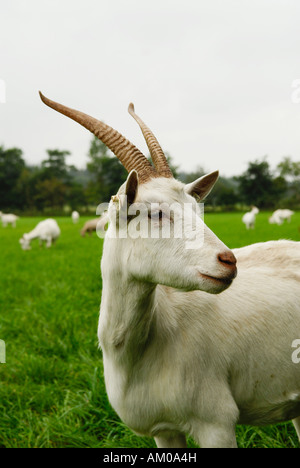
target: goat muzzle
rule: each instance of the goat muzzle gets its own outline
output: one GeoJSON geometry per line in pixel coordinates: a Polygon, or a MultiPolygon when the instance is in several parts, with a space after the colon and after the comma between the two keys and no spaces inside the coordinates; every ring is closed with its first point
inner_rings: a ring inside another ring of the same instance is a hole
{"type": "Polygon", "coordinates": [[[220,253],[217,258],[223,267],[225,267],[229,274],[231,279],[235,278],[237,274],[237,265],[236,267],[237,262],[236,258],[232,252],[230,251],[226,251],[221,253],[220,253]]]}

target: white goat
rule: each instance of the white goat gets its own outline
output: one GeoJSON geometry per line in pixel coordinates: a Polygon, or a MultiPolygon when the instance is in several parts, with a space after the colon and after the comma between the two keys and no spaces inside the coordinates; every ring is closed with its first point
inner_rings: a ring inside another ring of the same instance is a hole
{"type": "Polygon", "coordinates": [[[57,223],[54,219],[46,219],[46,220],[39,222],[35,228],[31,231],[29,233],[25,233],[19,241],[21,245],[23,250],[30,250],[31,246],[30,244],[32,240],[38,238],[39,240],[40,246],[42,246],[42,243],[45,242],[47,248],[51,247],[51,246],[57,239],[60,235],[61,231],[57,223]]]}
{"type": "Polygon", "coordinates": [[[20,218],[19,217],[13,214],[5,214],[1,212],[0,211],[0,216],[2,223],[3,227],[5,227],[9,224],[11,224],[15,229],[16,225],[16,221],[20,218]]]}
{"type": "Polygon", "coordinates": [[[300,365],[292,361],[293,347],[300,337],[300,243],[288,241],[268,242],[235,250],[233,254],[204,224],[197,211],[197,204],[192,194],[203,200],[217,179],[217,173],[208,174],[187,186],[173,179],[162,150],[152,133],[135,114],[131,105],[130,112],[138,122],[146,139],[155,167],[124,137],[107,125],[82,113],[53,102],[41,95],[43,102],[88,128],[112,150],[130,173],[125,183],[110,203],[108,214],[111,221],[105,239],[101,266],[103,285],[98,334],[103,354],[106,387],[110,402],[123,421],[137,433],[154,437],[158,447],[185,447],[185,434],[190,434],[201,447],[236,447],[235,424],[265,425],[293,419],[297,432],[300,437],[300,365]],[[193,214],[204,235],[201,243],[188,215],[184,222],[187,237],[194,242],[193,249],[187,248],[186,238],[178,238],[173,234],[168,238],[147,237],[149,223],[159,235],[165,224],[175,225],[174,218],[165,208],[175,201],[178,208],[176,215],[180,217],[187,202],[193,207],[193,214]],[[140,219],[141,235],[133,239],[130,235],[131,222],[135,220],[133,206],[147,206],[140,219]],[[126,214],[130,217],[125,226],[125,234],[119,230],[126,214]],[[233,281],[236,274],[236,257],[239,269],[237,278],[233,281]]]}
{"type": "Polygon", "coordinates": [[[73,211],[71,215],[73,223],[75,224],[78,223],[80,216],[78,212],[77,211],[73,211]]]}
{"type": "Polygon", "coordinates": [[[250,212],[245,213],[242,219],[243,223],[245,224],[247,229],[254,228],[255,226],[256,215],[259,213],[259,209],[258,208],[254,206],[251,210],[250,212]]]}
{"type": "Polygon", "coordinates": [[[289,222],[291,221],[291,217],[294,213],[294,212],[288,209],[279,209],[275,211],[269,219],[269,223],[272,224],[276,224],[281,225],[286,219],[288,223],[289,222]]]}

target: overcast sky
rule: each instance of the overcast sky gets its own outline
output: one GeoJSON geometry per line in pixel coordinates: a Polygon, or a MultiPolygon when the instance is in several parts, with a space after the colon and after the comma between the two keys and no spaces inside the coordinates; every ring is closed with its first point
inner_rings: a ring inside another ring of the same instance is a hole
{"type": "Polygon", "coordinates": [[[249,161],[268,155],[268,160],[273,168],[284,156],[289,155],[295,160],[300,159],[300,1],[294,0],[72,0],[0,0],[0,145],[7,147],[16,146],[22,148],[27,163],[40,163],[46,156],[46,148],[70,149],[72,155],[67,161],[81,168],[85,168],[91,134],[76,123],[48,108],[39,100],[38,92],[39,88],[47,97],[88,113],[114,127],[148,155],[148,151],[138,126],[126,110],[130,101],[134,102],[136,111],[154,132],[164,150],[171,155],[182,170],[190,171],[201,165],[208,171],[219,169],[221,174],[227,176],[239,174],[245,170],[249,161]],[[5,103],[2,97],[5,83],[5,103]]]}

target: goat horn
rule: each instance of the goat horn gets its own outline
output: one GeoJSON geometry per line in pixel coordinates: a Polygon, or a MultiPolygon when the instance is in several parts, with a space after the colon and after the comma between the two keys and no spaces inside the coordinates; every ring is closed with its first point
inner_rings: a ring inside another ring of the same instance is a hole
{"type": "Polygon", "coordinates": [[[74,120],[89,130],[98,138],[115,154],[127,171],[136,170],[138,174],[140,183],[143,183],[154,177],[158,177],[159,176],[153,167],[144,155],[128,140],[122,135],[111,127],[96,119],[82,112],[70,108],[46,98],[40,91],[39,93],[42,101],[48,106],[74,120]]]}
{"type": "Polygon", "coordinates": [[[132,117],[136,120],[139,125],[141,129],[145,139],[150,152],[153,163],[156,169],[160,176],[168,178],[173,178],[173,175],[169,167],[167,160],[163,151],[161,147],[156,138],[152,132],[140,118],[136,115],[133,103],[129,103],[128,111],[132,117]]]}

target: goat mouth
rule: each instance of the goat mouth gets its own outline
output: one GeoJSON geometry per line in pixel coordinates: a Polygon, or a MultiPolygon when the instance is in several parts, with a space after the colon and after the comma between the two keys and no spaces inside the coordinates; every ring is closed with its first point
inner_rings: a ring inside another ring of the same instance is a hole
{"type": "Polygon", "coordinates": [[[204,274],[199,272],[199,276],[200,276],[205,279],[212,281],[217,284],[230,285],[232,282],[234,278],[234,276],[227,277],[224,278],[216,277],[204,274]]]}

